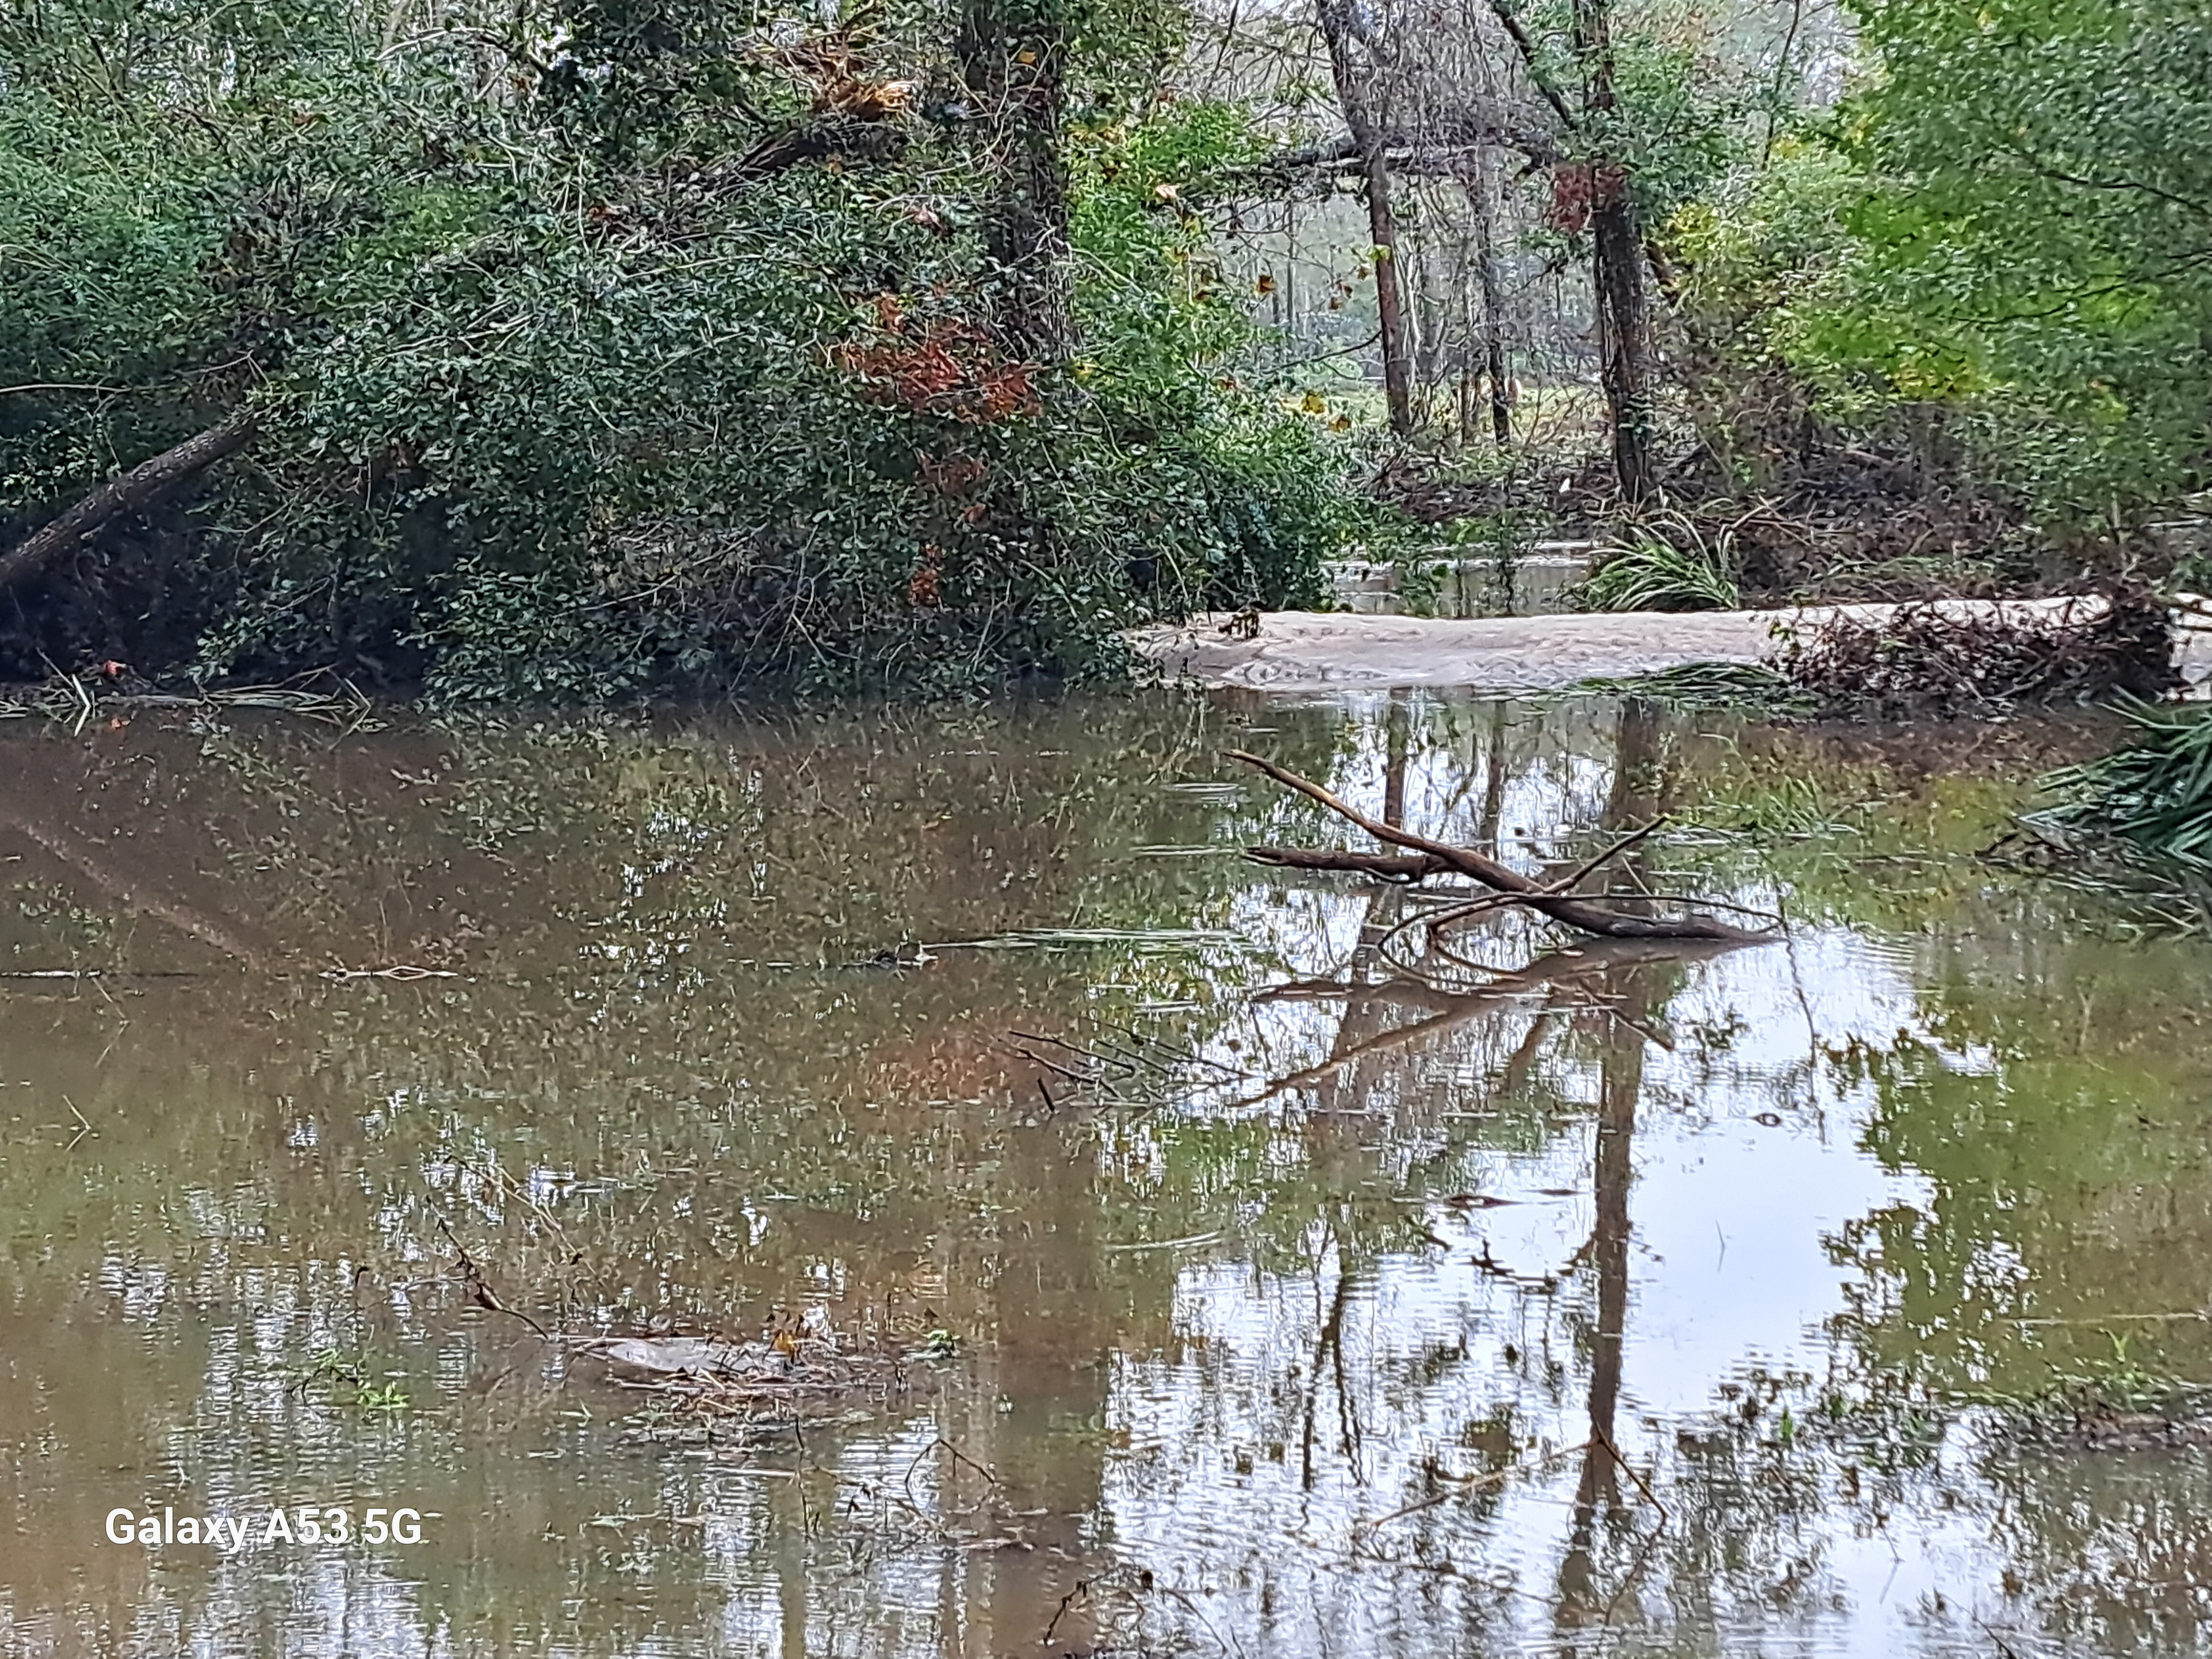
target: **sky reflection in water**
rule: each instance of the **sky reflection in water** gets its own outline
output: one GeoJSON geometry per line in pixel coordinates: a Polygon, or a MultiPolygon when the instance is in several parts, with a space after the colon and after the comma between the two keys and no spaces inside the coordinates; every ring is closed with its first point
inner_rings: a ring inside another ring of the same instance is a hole
{"type": "Polygon", "coordinates": [[[2197,944],[2130,939],[2095,905],[1974,860],[2037,766],[2082,739],[2057,729],[1825,738],[1606,702],[1201,703],[1164,699],[1006,710],[375,730],[145,720],[91,741],[17,725],[0,812],[0,967],[104,976],[0,979],[0,1654],[2139,1654],[2204,1648],[2212,1485],[2201,1452],[2031,1453],[1992,1443],[1962,1404],[2115,1358],[2206,1379],[2212,1228],[2197,944]],[[1464,942],[1518,979],[1474,998],[1391,983],[1374,949],[1404,896],[1246,866],[1232,849],[1331,833],[1219,756],[1259,747],[1379,811],[1556,869],[1663,807],[1684,827],[1648,849],[1638,878],[1789,911],[1788,945],[1698,956],[1577,945],[1508,921],[1464,942]],[[894,1407],[762,1444],[640,1443],[606,1368],[468,1303],[443,1222],[512,1305],[566,1331],[668,1324],[742,1336],[805,1315],[875,1344],[959,1339],[894,1407]],[[112,1505],[257,1513],[276,1503],[414,1504],[432,1514],[422,1547],[149,1552],[100,1539],[112,1505]],[[1100,1045],[1154,1038],[1194,1059],[1128,1071],[1103,1105],[1014,1054],[1013,1030],[1100,1045]],[[914,940],[938,960],[904,972],[852,965],[914,940]],[[403,963],[453,978],[325,977],[403,963]]]}

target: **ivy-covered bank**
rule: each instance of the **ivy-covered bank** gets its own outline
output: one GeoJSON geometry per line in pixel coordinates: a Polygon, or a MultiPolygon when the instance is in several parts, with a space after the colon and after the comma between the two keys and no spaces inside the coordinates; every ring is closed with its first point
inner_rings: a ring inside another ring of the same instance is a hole
{"type": "Polygon", "coordinates": [[[320,668],[455,697],[605,696],[652,685],[757,678],[957,690],[1032,673],[1081,678],[1116,670],[1121,627],[1204,606],[1314,602],[1320,558],[1355,512],[1331,434],[1237,372],[1251,327],[1212,279],[1192,200],[1255,143],[1228,106],[1170,101],[1160,80],[1182,27],[1172,8],[1040,0],[861,7],[830,23],[702,0],[575,0],[545,11],[186,0],[158,9],[56,0],[0,16],[0,678],[112,662],[144,674],[264,677],[320,668]],[[212,433],[218,453],[44,549],[35,533],[108,480],[212,433]]]}

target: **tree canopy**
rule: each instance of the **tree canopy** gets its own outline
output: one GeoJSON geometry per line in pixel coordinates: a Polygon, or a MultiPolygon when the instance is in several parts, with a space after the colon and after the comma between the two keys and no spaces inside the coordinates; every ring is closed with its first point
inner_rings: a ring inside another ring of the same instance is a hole
{"type": "Polygon", "coordinates": [[[1526,521],[1590,455],[1607,458],[1611,513],[1709,501],[1810,514],[1845,464],[1892,490],[1866,538],[2006,537],[2112,567],[2140,558],[2144,525],[2186,515],[2212,451],[2212,23],[2171,0],[1855,0],[1841,16],[1755,0],[1503,0],[1217,12],[1166,0],[906,0],[794,14],[696,0],[569,0],[520,9],[40,0],[0,21],[0,672],[23,678],[105,660],[202,678],[323,670],[462,697],[604,696],[665,684],[764,679],[963,690],[1020,676],[1115,673],[1123,628],[1203,609],[1326,604],[1325,556],[1397,534],[1365,485],[1438,471],[1526,521]]]}

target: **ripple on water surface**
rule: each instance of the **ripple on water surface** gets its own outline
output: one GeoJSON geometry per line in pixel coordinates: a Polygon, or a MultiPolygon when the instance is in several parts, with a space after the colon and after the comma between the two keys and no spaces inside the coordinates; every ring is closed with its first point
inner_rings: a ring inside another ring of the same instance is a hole
{"type": "Polygon", "coordinates": [[[354,731],[167,714],[88,736],[19,722],[2,730],[0,969],[0,1654],[787,1655],[2161,1654],[2212,1647],[2212,1476],[2189,1445],[2084,1451],[2013,1427],[2067,1376],[2133,1397],[2211,1376],[2212,1188],[2199,991],[2212,957],[1976,859],[2037,770],[2094,737],[2050,727],[1824,737],[1613,702],[1407,697],[1285,702],[1141,699],[928,714],[894,711],[354,731]],[[1438,939],[1413,927],[1408,894],[1242,863],[1246,844],[1326,842],[1335,829],[1221,758],[1255,746],[1373,811],[1553,872],[1663,811],[1678,824],[1610,869],[1616,890],[1693,891],[1788,915],[1786,941],[1717,952],[1576,942],[1495,912],[1438,939]],[[690,1413],[546,1332],[681,1331],[905,1354],[903,1382],[818,1401],[802,1426],[690,1413]],[[107,1541],[115,1510],[246,1522],[247,1547],[107,1541]],[[265,1539],[271,1504],[348,1511],[344,1541],[265,1539]],[[420,1510],[421,1542],[358,1536],[370,1508],[420,1510]]]}

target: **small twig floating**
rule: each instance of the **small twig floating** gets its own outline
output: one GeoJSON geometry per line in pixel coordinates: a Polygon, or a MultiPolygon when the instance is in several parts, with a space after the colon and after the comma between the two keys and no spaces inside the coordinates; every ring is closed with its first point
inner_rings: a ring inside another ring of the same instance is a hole
{"type": "Polygon", "coordinates": [[[1624,837],[1555,883],[1542,883],[1478,851],[1408,831],[1364,813],[1322,786],[1252,753],[1232,750],[1228,755],[1317,803],[1389,846],[1407,849],[1407,854],[1259,847],[1246,848],[1247,857],[1260,864],[1310,870],[1344,871],[1411,884],[1433,874],[1452,873],[1469,878],[1496,893],[1499,903],[1521,905],[1583,933],[1611,939],[1689,939],[1742,944],[1762,942],[1776,937],[1771,929],[1747,929],[1703,914],[1662,917],[1634,915],[1575,894],[1571,890],[1606,863],[1633,848],[1660,827],[1656,822],[1624,837]]]}
{"type": "Polygon", "coordinates": [[[369,979],[380,979],[404,982],[436,979],[453,979],[461,977],[455,971],[425,968],[411,964],[398,964],[390,967],[374,969],[350,969],[337,967],[324,970],[320,976],[325,980],[345,981],[369,979]]]}

